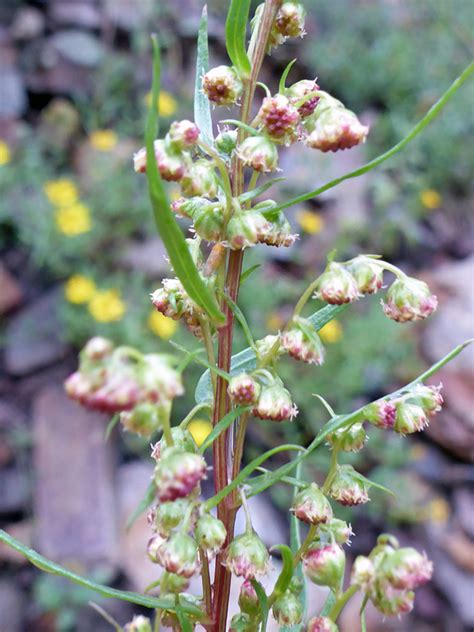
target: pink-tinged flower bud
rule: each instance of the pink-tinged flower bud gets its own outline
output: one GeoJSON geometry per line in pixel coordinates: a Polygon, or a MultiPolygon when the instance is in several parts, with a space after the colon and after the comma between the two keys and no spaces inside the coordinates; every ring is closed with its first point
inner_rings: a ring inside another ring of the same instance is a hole
{"type": "Polygon", "coordinates": [[[120,413],[120,421],[124,429],[144,437],[149,437],[152,433],[161,428],[164,418],[168,416],[168,411],[162,406],[146,402],[142,402],[135,407],[130,411],[125,411],[120,413]]]}
{"type": "Polygon", "coordinates": [[[307,632],[339,632],[339,627],[330,619],[326,617],[313,617],[308,623],[307,632]]]}
{"type": "Polygon", "coordinates": [[[149,539],[147,546],[147,555],[151,562],[158,563],[157,552],[159,548],[165,541],[165,540],[161,535],[155,534],[149,539]]]}
{"type": "Polygon", "coordinates": [[[314,296],[330,304],[343,304],[352,302],[356,300],[361,296],[354,278],[348,270],[342,265],[332,261],[327,267],[325,271],[319,278],[316,292],[314,296]]]}
{"type": "Polygon", "coordinates": [[[150,295],[153,304],[156,309],[165,315],[176,320],[182,318],[190,331],[198,338],[202,338],[202,330],[200,325],[198,309],[195,303],[190,299],[181,283],[178,279],[163,279],[162,284],[163,287],[158,289],[150,295]]]}
{"type": "Polygon", "coordinates": [[[210,199],[217,197],[218,188],[218,184],[213,163],[205,159],[201,159],[191,164],[183,178],[181,183],[183,194],[190,197],[197,196],[202,196],[210,199]]]}
{"type": "Polygon", "coordinates": [[[342,428],[329,435],[328,438],[330,444],[338,449],[348,452],[358,452],[363,448],[368,437],[361,423],[357,423],[347,428],[342,428]]]}
{"type": "Polygon", "coordinates": [[[181,451],[179,448],[168,448],[162,455],[155,468],[154,477],[157,488],[157,497],[160,502],[171,501],[188,496],[205,476],[207,467],[204,459],[199,455],[181,451]]]}
{"type": "Polygon", "coordinates": [[[156,507],[153,523],[155,528],[159,535],[163,538],[169,537],[172,531],[180,525],[188,507],[188,501],[184,499],[178,499],[171,502],[161,502],[156,507]]]}
{"type": "Polygon", "coordinates": [[[229,221],[227,227],[226,241],[230,248],[234,250],[238,250],[253,246],[260,242],[264,235],[271,230],[271,223],[258,211],[251,210],[242,212],[235,212],[229,221]]]}
{"type": "Polygon", "coordinates": [[[88,360],[96,362],[104,359],[110,356],[114,347],[112,342],[106,338],[99,336],[95,336],[88,341],[81,352],[81,355],[88,360]]]}
{"type": "Polygon", "coordinates": [[[391,552],[384,556],[377,570],[383,578],[389,582],[394,588],[401,590],[413,590],[429,581],[431,579],[433,571],[433,564],[424,554],[420,554],[415,548],[407,547],[391,552]]]}
{"type": "Polygon", "coordinates": [[[298,2],[288,1],[283,3],[278,11],[275,19],[274,28],[280,35],[286,38],[289,37],[302,37],[306,34],[304,29],[305,23],[306,11],[303,5],[298,2]]]}
{"type": "Polygon", "coordinates": [[[296,494],[290,511],[300,520],[309,524],[317,525],[328,522],[332,519],[333,515],[332,509],[328,500],[319,487],[314,482],[311,485],[296,494]]]}
{"type": "Polygon", "coordinates": [[[207,554],[211,560],[222,548],[226,540],[227,532],[223,522],[210,514],[205,513],[198,519],[195,530],[195,536],[198,544],[207,554]]]}
{"type": "Polygon", "coordinates": [[[426,386],[422,384],[419,384],[413,389],[412,394],[417,404],[421,406],[430,418],[440,411],[444,402],[443,398],[441,394],[442,385],[441,383],[437,386],[426,386]]]}
{"type": "Polygon", "coordinates": [[[272,609],[273,616],[278,624],[284,626],[289,626],[298,624],[302,622],[304,612],[304,608],[300,597],[295,594],[290,590],[287,590],[282,596],[276,599],[272,609]]]}
{"type": "Polygon", "coordinates": [[[386,616],[396,616],[409,613],[413,609],[414,599],[414,592],[410,591],[398,591],[394,589],[387,583],[375,581],[375,588],[370,589],[370,597],[373,604],[380,612],[386,616]]]}
{"type": "Polygon", "coordinates": [[[313,364],[320,365],[323,363],[325,354],[323,345],[311,322],[305,319],[296,316],[291,323],[290,328],[280,334],[281,345],[294,359],[313,364]]]}
{"type": "Polygon", "coordinates": [[[394,428],[395,432],[404,435],[422,431],[429,425],[429,419],[423,408],[420,405],[412,404],[402,400],[397,405],[396,418],[394,428]]]}
{"type": "Polygon", "coordinates": [[[150,620],[146,617],[141,615],[137,615],[133,617],[132,621],[126,624],[124,628],[124,632],[152,632],[152,628],[150,620]]]}
{"type": "Polygon", "coordinates": [[[229,157],[237,146],[238,132],[237,130],[232,130],[228,129],[221,132],[216,136],[215,141],[215,145],[217,150],[222,154],[229,157]]]}
{"type": "Polygon", "coordinates": [[[256,630],[255,623],[253,623],[251,617],[247,613],[241,612],[233,616],[230,623],[229,632],[255,632],[256,630]]]}
{"type": "Polygon", "coordinates": [[[337,471],[331,483],[329,494],[336,501],[343,505],[351,506],[363,504],[369,501],[368,490],[363,478],[357,473],[351,465],[338,466],[337,471]]]}
{"type": "MultiPolygon", "coordinates": [[[[167,356],[156,354],[145,354],[139,373],[140,377],[140,382],[144,392],[144,395],[149,402],[166,404],[175,397],[183,394],[184,392],[181,375],[170,366],[170,361],[167,356]]],[[[162,413],[164,411],[157,411],[162,413]]]]}
{"type": "Polygon", "coordinates": [[[260,602],[257,594],[250,580],[246,579],[241,585],[239,593],[238,604],[242,612],[254,617],[260,613],[260,602]]]}
{"type": "Polygon", "coordinates": [[[177,594],[185,592],[188,588],[190,583],[188,578],[166,571],[161,575],[160,588],[160,595],[173,594],[177,594]]]}
{"type": "Polygon", "coordinates": [[[314,111],[320,100],[320,96],[311,94],[319,90],[319,87],[315,80],[302,80],[289,87],[286,91],[286,93],[294,107],[296,107],[301,118],[305,118],[313,114],[314,111]]]}
{"type": "Polygon", "coordinates": [[[303,557],[303,571],[308,578],[314,583],[320,585],[329,587],[335,590],[339,587],[341,578],[344,571],[345,559],[345,555],[341,547],[334,543],[323,545],[315,542],[306,552],[303,557]]]}
{"type": "Polygon", "coordinates": [[[175,149],[182,150],[193,146],[197,143],[199,136],[199,130],[195,123],[188,120],[182,120],[180,121],[175,121],[171,124],[168,136],[169,142],[175,149]]]}
{"type": "Polygon", "coordinates": [[[172,201],[170,205],[171,210],[178,216],[181,217],[190,218],[190,216],[186,210],[186,206],[187,198],[181,197],[176,200],[172,201]]]}
{"type": "Polygon", "coordinates": [[[242,373],[231,378],[228,387],[228,393],[232,401],[239,406],[247,406],[255,404],[258,400],[261,390],[260,385],[256,379],[246,373],[242,373]]]}
{"type": "Polygon", "coordinates": [[[348,268],[355,280],[357,284],[359,292],[363,294],[373,294],[383,287],[383,268],[376,262],[378,260],[362,255],[352,260],[348,268]]]}
{"type": "MultiPolygon", "coordinates": [[[[171,427],[171,435],[173,439],[173,446],[185,452],[196,453],[197,448],[190,431],[179,426],[171,427]]],[[[162,454],[169,446],[164,435],[163,435],[159,442],[152,446],[152,450],[151,457],[158,461],[160,460],[162,454]]]]}
{"type": "Polygon", "coordinates": [[[384,400],[380,400],[367,405],[364,409],[364,413],[365,419],[377,427],[383,429],[393,429],[395,424],[396,412],[396,406],[394,402],[384,400]]]}
{"type": "Polygon", "coordinates": [[[249,531],[235,537],[226,550],[224,563],[230,572],[237,576],[241,576],[248,580],[256,578],[264,574],[268,571],[269,563],[269,554],[263,542],[254,531],[249,531]]]}
{"type": "MultiPolygon", "coordinates": [[[[259,242],[270,246],[281,247],[289,247],[293,245],[300,235],[292,233],[291,226],[283,212],[279,212],[277,216],[270,224],[270,228],[259,237],[259,242]]],[[[258,204],[255,209],[259,206],[258,204]]]]}
{"type": "Polygon", "coordinates": [[[306,128],[309,134],[306,140],[306,144],[313,149],[317,149],[323,152],[343,150],[347,149],[365,142],[370,127],[362,125],[355,114],[346,108],[339,102],[328,95],[318,106],[312,116],[306,119],[306,128]]]}
{"type": "Polygon", "coordinates": [[[216,242],[220,240],[224,226],[224,207],[218,202],[208,202],[208,205],[202,205],[193,215],[193,222],[196,233],[203,239],[207,241],[216,242]]]}
{"type": "Polygon", "coordinates": [[[195,541],[191,537],[184,533],[176,533],[163,543],[157,550],[157,560],[159,564],[165,568],[168,572],[176,574],[186,578],[189,578],[196,574],[200,571],[200,567],[198,547],[195,541]]]}
{"type": "Polygon", "coordinates": [[[387,292],[385,302],[382,301],[383,310],[386,316],[395,321],[401,323],[422,320],[431,315],[437,308],[438,302],[436,296],[432,295],[427,284],[421,281],[411,277],[404,277],[394,281],[387,292]]]}
{"type": "Polygon", "coordinates": [[[257,353],[259,360],[265,357],[268,353],[272,352],[277,356],[281,355],[284,351],[281,347],[280,341],[278,335],[268,335],[263,338],[256,341],[257,353]]]}
{"type": "Polygon", "coordinates": [[[210,69],[203,77],[202,82],[203,89],[209,100],[219,106],[230,106],[235,104],[243,93],[243,84],[235,68],[223,65],[210,69]]]}
{"type": "Polygon", "coordinates": [[[275,421],[293,420],[298,414],[298,408],[292,401],[289,391],[284,387],[280,381],[276,381],[269,386],[263,386],[257,404],[252,413],[261,419],[265,419],[275,421]]]}
{"type": "Polygon", "coordinates": [[[351,584],[359,586],[365,590],[372,584],[375,578],[375,567],[371,560],[365,556],[358,556],[354,562],[351,573],[351,584]]]}
{"type": "Polygon", "coordinates": [[[293,106],[288,98],[280,93],[272,97],[268,97],[264,98],[262,105],[257,115],[257,119],[259,124],[270,138],[276,142],[287,144],[291,144],[297,140],[297,128],[300,118],[298,110],[293,106]]]}
{"type": "Polygon", "coordinates": [[[319,526],[318,534],[321,540],[324,541],[334,542],[341,545],[350,544],[350,539],[354,534],[350,525],[344,521],[333,517],[330,521],[319,526]]]}
{"type": "MultiPolygon", "coordinates": [[[[154,148],[157,165],[160,174],[163,179],[169,181],[178,181],[182,179],[186,172],[186,167],[185,155],[168,147],[164,140],[159,139],[154,141],[154,148]]],[[[146,172],[146,148],[141,148],[134,156],[134,168],[136,172],[142,173],[146,172]]]]}
{"type": "Polygon", "coordinates": [[[265,173],[278,170],[278,152],[274,143],[264,136],[249,136],[238,146],[237,151],[238,156],[245,166],[250,167],[257,171],[265,173]]]}

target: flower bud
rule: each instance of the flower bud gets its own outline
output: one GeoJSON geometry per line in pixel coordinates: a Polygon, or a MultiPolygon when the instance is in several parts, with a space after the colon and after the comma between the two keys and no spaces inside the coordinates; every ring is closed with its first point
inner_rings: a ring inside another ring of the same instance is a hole
{"type": "Polygon", "coordinates": [[[229,632],[257,632],[256,624],[252,622],[251,617],[247,614],[242,612],[234,615],[231,620],[229,630],[229,632]]]}
{"type": "Polygon", "coordinates": [[[412,392],[412,394],[415,399],[416,403],[420,405],[428,416],[431,417],[441,410],[444,401],[440,392],[442,388],[441,382],[438,386],[426,386],[422,384],[416,385],[412,392]]]}
{"type": "Polygon", "coordinates": [[[306,129],[310,132],[305,142],[310,148],[317,149],[323,152],[343,150],[364,143],[369,130],[368,126],[362,125],[355,114],[346,108],[338,101],[326,94],[322,99],[313,115],[306,119],[306,129]]]}
{"type": "Polygon", "coordinates": [[[318,535],[321,541],[335,542],[341,545],[349,544],[351,536],[354,535],[350,526],[345,521],[335,518],[333,518],[325,524],[321,524],[318,531],[318,535]]]}
{"type": "Polygon", "coordinates": [[[377,427],[383,429],[393,429],[395,424],[396,412],[396,406],[394,402],[383,400],[379,400],[368,405],[363,409],[365,419],[377,427]]]}
{"type": "Polygon", "coordinates": [[[147,546],[147,554],[149,559],[154,563],[158,563],[158,559],[157,554],[159,547],[164,543],[165,539],[159,535],[155,534],[149,539],[147,546]]]}
{"type": "Polygon", "coordinates": [[[301,598],[288,589],[283,595],[276,599],[272,609],[273,616],[278,624],[288,626],[299,624],[303,618],[304,610],[301,598]]]}
{"type": "Polygon", "coordinates": [[[257,594],[250,580],[246,579],[241,585],[239,593],[238,604],[242,612],[254,617],[260,613],[260,602],[257,594]]]}
{"type": "Polygon", "coordinates": [[[278,94],[272,97],[265,97],[257,116],[258,124],[262,126],[265,132],[273,141],[285,144],[290,144],[297,139],[297,128],[300,118],[298,111],[291,103],[287,97],[281,94],[278,94]]]}
{"type": "Polygon", "coordinates": [[[428,285],[424,282],[411,277],[404,277],[395,280],[388,290],[386,296],[385,302],[382,301],[383,310],[386,316],[395,321],[401,323],[420,320],[424,319],[431,315],[437,308],[438,303],[437,297],[431,294],[428,285]]]}
{"type": "Polygon", "coordinates": [[[265,173],[278,170],[278,152],[274,143],[264,136],[249,136],[238,146],[237,151],[238,156],[245,166],[250,167],[257,171],[265,173]]]}
{"type": "Polygon", "coordinates": [[[241,576],[249,580],[260,576],[264,574],[268,571],[269,561],[269,554],[263,542],[254,531],[248,531],[234,538],[226,550],[224,563],[231,573],[237,576],[241,576]]]}
{"type": "Polygon", "coordinates": [[[133,617],[131,622],[126,624],[124,628],[124,632],[152,632],[152,628],[150,620],[146,617],[141,615],[137,615],[133,617]]]}
{"type": "Polygon", "coordinates": [[[170,502],[161,502],[156,506],[154,520],[154,525],[159,535],[165,538],[169,537],[174,528],[179,526],[185,514],[188,505],[188,501],[182,499],[178,499],[170,502]]]}
{"type": "Polygon", "coordinates": [[[319,337],[310,321],[297,317],[293,319],[290,328],[280,334],[281,346],[295,359],[312,364],[321,365],[324,360],[324,348],[319,337]]]}
{"type": "MultiPolygon", "coordinates": [[[[157,165],[160,174],[163,179],[169,181],[178,181],[182,179],[186,172],[186,166],[185,155],[178,151],[174,150],[168,146],[164,140],[159,139],[154,141],[154,148],[157,165]]],[[[134,156],[134,168],[136,172],[142,173],[146,172],[146,148],[141,148],[134,156]]]]}
{"type": "Polygon", "coordinates": [[[269,386],[263,386],[256,406],[252,411],[254,415],[262,419],[277,421],[291,420],[298,415],[298,408],[292,401],[290,393],[283,385],[280,381],[276,381],[269,386]]]}
{"type": "Polygon", "coordinates": [[[95,336],[88,341],[82,350],[80,355],[89,360],[95,362],[103,360],[108,357],[109,357],[112,352],[114,347],[112,342],[106,338],[99,336],[95,336]]]}
{"type": "Polygon", "coordinates": [[[338,449],[348,452],[357,452],[362,449],[368,437],[361,423],[357,423],[347,428],[342,428],[329,435],[328,439],[330,444],[338,449]]]}
{"type": "Polygon", "coordinates": [[[235,104],[243,93],[243,84],[235,68],[223,65],[210,69],[203,77],[202,82],[203,89],[209,100],[219,106],[230,106],[235,104]]]}
{"type": "Polygon", "coordinates": [[[230,379],[228,387],[228,393],[233,403],[240,406],[249,406],[257,403],[261,390],[260,385],[256,379],[246,373],[242,373],[235,376],[230,379]]]}
{"type": "Polygon", "coordinates": [[[182,150],[193,146],[197,143],[199,136],[199,130],[195,123],[188,120],[183,120],[179,121],[175,121],[171,124],[168,136],[169,142],[172,147],[178,150],[182,150]]]}
{"type": "Polygon", "coordinates": [[[186,210],[186,203],[189,201],[185,198],[181,197],[172,201],[170,205],[171,210],[178,216],[181,217],[189,218],[191,217],[186,210]]]}
{"type": "Polygon", "coordinates": [[[335,544],[322,545],[315,543],[306,551],[303,557],[303,570],[305,574],[312,582],[323,586],[327,586],[334,590],[338,588],[344,571],[345,559],[345,555],[342,549],[339,545],[335,544]]]}
{"type": "Polygon", "coordinates": [[[277,355],[281,355],[283,351],[280,344],[279,336],[275,335],[268,335],[263,338],[256,341],[257,353],[259,360],[265,357],[268,353],[273,352],[277,355]]]}
{"type": "Polygon", "coordinates": [[[193,219],[194,229],[199,236],[207,241],[215,242],[220,240],[224,224],[224,207],[218,202],[211,202],[207,201],[207,204],[203,204],[198,207],[192,215],[193,219]]]}
{"type": "Polygon", "coordinates": [[[330,304],[343,304],[352,302],[356,300],[361,296],[354,278],[346,268],[340,264],[332,261],[327,267],[325,271],[319,278],[315,298],[319,298],[324,301],[330,304]]]}
{"type": "Polygon", "coordinates": [[[403,400],[397,403],[396,418],[394,428],[395,432],[404,435],[422,431],[425,428],[429,425],[429,419],[421,406],[415,404],[411,404],[403,400]]]}
{"type": "Polygon", "coordinates": [[[371,560],[365,556],[358,556],[355,560],[352,568],[351,577],[351,583],[360,587],[365,590],[371,585],[375,577],[375,569],[371,560]]]}
{"type": "Polygon", "coordinates": [[[181,184],[184,195],[191,197],[196,196],[202,196],[208,198],[216,198],[218,190],[218,183],[212,162],[205,159],[201,159],[191,164],[183,178],[181,184]]]}
{"type": "Polygon", "coordinates": [[[162,279],[162,288],[157,289],[151,295],[151,299],[153,304],[156,309],[165,315],[176,320],[182,318],[190,331],[198,338],[202,338],[202,331],[199,318],[199,310],[195,303],[190,299],[181,283],[178,279],[162,279]]]}
{"type": "Polygon", "coordinates": [[[225,155],[230,156],[236,147],[237,144],[238,132],[237,130],[225,130],[220,132],[215,139],[215,144],[216,148],[220,153],[225,155]]]}
{"type": "Polygon", "coordinates": [[[293,245],[298,238],[298,234],[292,233],[291,226],[283,212],[279,212],[276,218],[271,221],[269,229],[262,234],[259,238],[259,242],[270,246],[281,247],[289,247],[293,245]]]}
{"type": "Polygon", "coordinates": [[[326,523],[332,519],[333,513],[329,502],[319,487],[314,482],[311,485],[296,494],[290,511],[300,520],[309,524],[317,525],[322,523],[326,523]]]}
{"type": "Polygon", "coordinates": [[[163,543],[157,550],[157,560],[160,565],[164,567],[167,571],[187,578],[191,577],[200,571],[200,566],[198,548],[196,543],[189,535],[182,533],[176,533],[163,543]]]}
{"type": "Polygon", "coordinates": [[[369,499],[367,487],[363,479],[354,469],[351,465],[338,466],[337,471],[331,483],[329,494],[336,501],[343,505],[352,506],[367,503],[369,499]]]}
{"type": "Polygon", "coordinates": [[[396,550],[384,556],[380,565],[378,571],[384,579],[388,580],[393,587],[400,590],[413,590],[429,581],[431,578],[433,570],[433,564],[424,554],[420,554],[416,549],[409,547],[396,550]]]}
{"type": "Polygon", "coordinates": [[[313,617],[308,623],[307,632],[339,632],[338,626],[330,619],[326,617],[313,617]]]}
{"type": "Polygon", "coordinates": [[[208,557],[213,558],[222,548],[225,542],[227,533],[226,529],[222,521],[207,513],[204,513],[198,520],[195,530],[195,536],[198,544],[208,555],[208,557]]]}
{"type": "Polygon", "coordinates": [[[161,406],[147,402],[142,402],[136,406],[130,411],[125,411],[120,413],[120,421],[124,428],[141,436],[148,437],[154,432],[162,427],[163,419],[167,417],[167,410],[161,406]]]}
{"type": "Polygon", "coordinates": [[[318,91],[319,87],[315,80],[302,80],[289,87],[286,91],[286,93],[294,107],[296,107],[301,118],[305,118],[313,114],[321,98],[317,95],[307,96],[314,92],[318,91]]]}
{"type": "MultiPolygon", "coordinates": [[[[171,427],[171,435],[173,439],[173,446],[185,452],[196,453],[196,445],[190,431],[179,426],[171,427]]],[[[160,460],[162,452],[171,446],[169,446],[164,435],[163,435],[159,442],[152,446],[152,451],[151,455],[156,461],[160,460]]]]}
{"type": "Polygon", "coordinates": [[[226,240],[230,248],[234,250],[238,250],[256,245],[263,237],[267,233],[271,230],[271,223],[258,211],[251,210],[243,212],[235,212],[229,221],[227,227],[227,231],[226,240]]]}
{"type": "Polygon", "coordinates": [[[185,577],[166,571],[161,575],[160,588],[160,594],[164,595],[169,594],[178,594],[183,592],[187,590],[189,586],[189,579],[185,577]]]}
{"type": "Polygon", "coordinates": [[[399,591],[395,590],[388,585],[382,582],[376,582],[376,589],[370,591],[371,600],[377,609],[386,616],[395,616],[408,613],[413,609],[414,599],[414,592],[410,591],[399,591]]]}
{"type": "Polygon", "coordinates": [[[348,268],[355,280],[360,293],[365,294],[371,294],[375,293],[382,288],[383,280],[383,269],[377,262],[377,260],[362,255],[352,260],[348,268]]]}
{"type": "Polygon", "coordinates": [[[155,468],[154,477],[157,488],[157,496],[160,502],[171,501],[188,496],[205,476],[206,472],[206,464],[204,459],[199,455],[183,451],[178,448],[168,448],[162,455],[158,463],[155,468]]]}
{"type": "Polygon", "coordinates": [[[304,29],[305,23],[306,11],[304,7],[300,2],[286,1],[281,6],[276,15],[274,26],[273,28],[283,37],[302,37],[306,34],[304,29]]]}

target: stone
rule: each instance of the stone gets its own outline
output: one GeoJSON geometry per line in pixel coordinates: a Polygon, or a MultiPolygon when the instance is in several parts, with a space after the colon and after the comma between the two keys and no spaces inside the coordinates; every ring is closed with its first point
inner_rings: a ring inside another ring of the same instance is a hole
{"type": "Polygon", "coordinates": [[[145,25],[152,17],[154,9],[154,4],[153,0],[141,0],[137,2],[134,0],[104,0],[103,5],[106,18],[115,25],[126,31],[131,31],[145,25]]]}
{"type": "Polygon", "coordinates": [[[25,510],[30,497],[30,486],[27,473],[17,465],[11,465],[0,469],[0,479],[2,492],[0,496],[0,514],[9,514],[21,512],[25,510]]]}
{"type": "Polygon", "coordinates": [[[25,599],[20,589],[11,581],[3,578],[0,582],[0,632],[21,632],[25,629],[23,619],[25,609],[25,599]]]}
{"type": "Polygon", "coordinates": [[[116,509],[114,491],[115,456],[112,444],[105,441],[104,434],[108,419],[96,413],[92,413],[69,400],[60,386],[46,386],[35,398],[33,406],[33,434],[34,446],[33,463],[36,476],[36,482],[34,498],[36,531],[35,538],[39,552],[60,563],[76,564],[84,573],[99,566],[110,571],[116,567],[117,553],[116,509]]]}
{"type": "Polygon", "coordinates": [[[68,61],[76,65],[94,69],[101,62],[104,52],[102,45],[98,39],[92,34],[78,30],[70,29],[55,33],[50,39],[51,44],[58,53],[68,61]]]}
{"type": "Polygon", "coordinates": [[[149,277],[157,278],[169,275],[170,269],[165,248],[162,241],[159,237],[153,237],[141,242],[135,241],[126,246],[119,259],[120,263],[127,268],[144,274],[149,277]]]}
{"type": "MultiPolygon", "coordinates": [[[[20,74],[15,67],[1,63],[0,66],[0,74],[2,77],[2,93],[0,101],[0,119],[19,118],[25,112],[27,105],[27,98],[25,89],[22,78],[20,74]]],[[[4,53],[0,48],[0,55],[4,53]]]]}
{"type": "Polygon", "coordinates": [[[454,490],[454,506],[456,518],[464,532],[471,538],[474,540],[474,492],[467,487],[462,487],[454,490]]]}
{"type": "Polygon", "coordinates": [[[74,2],[74,0],[56,0],[51,6],[49,12],[50,18],[57,24],[63,26],[77,26],[90,29],[98,29],[101,25],[101,17],[97,7],[91,4],[82,2],[74,2]]]}
{"type": "Polygon", "coordinates": [[[11,28],[11,32],[14,39],[19,40],[30,40],[40,36],[44,32],[45,20],[42,12],[35,8],[30,6],[28,6],[20,9],[15,16],[11,28]]]}
{"type": "Polygon", "coordinates": [[[4,265],[0,263],[0,316],[19,306],[23,297],[23,293],[20,286],[4,265]]]}
{"type": "Polygon", "coordinates": [[[40,368],[45,367],[62,358],[67,354],[69,348],[62,338],[62,329],[58,321],[57,310],[59,291],[55,289],[45,294],[35,301],[25,307],[6,327],[4,363],[6,371],[15,376],[22,376],[40,368]]]}

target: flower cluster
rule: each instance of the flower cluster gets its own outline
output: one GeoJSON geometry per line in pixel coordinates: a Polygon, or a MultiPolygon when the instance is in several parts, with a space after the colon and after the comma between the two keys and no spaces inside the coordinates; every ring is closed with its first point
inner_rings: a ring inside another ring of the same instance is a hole
{"type": "Polygon", "coordinates": [[[61,178],[46,182],[43,188],[45,194],[51,205],[55,208],[54,215],[56,225],[58,230],[65,235],[73,237],[90,231],[92,226],[91,213],[89,207],[79,200],[79,192],[74,182],[66,178],[61,178]]]}

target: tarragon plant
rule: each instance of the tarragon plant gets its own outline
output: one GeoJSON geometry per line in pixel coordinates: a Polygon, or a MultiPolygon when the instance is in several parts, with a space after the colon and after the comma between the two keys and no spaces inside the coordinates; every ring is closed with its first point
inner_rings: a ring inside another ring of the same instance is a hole
{"type": "MultiPolygon", "coordinates": [[[[23,553],[37,566],[87,586],[104,595],[123,599],[155,609],[154,622],[140,615],[124,626],[126,631],[152,632],[162,625],[186,631],[202,626],[210,632],[265,630],[271,615],[283,629],[334,632],[342,609],[357,591],[363,594],[361,618],[368,599],[385,615],[398,615],[412,610],[415,589],[432,577],[432,562],[412,548],[401,548],[393,536],[381,535],[370,555],[356,558],[349,580],[344,582],[345,548],[353,534],[350,525],[335,516],[337,506],[367,503],[372,482],[339,459],[343,453],[361,451],[367,438],[364,424],[405,435],[423,430],[442,406],[441,386],[425,385],[424,381],[462,350],[462,344],[412,383],[349,414],[336,415],[324,400],[330,419],[309,446],[286,444],[270,449],[242,468],[246,429],[255,417],[274,423],[291,423],[299,409],[278,373],[280,357],[287,354],[316,372],[326,353],[317,332],[343,309],[366,295],[384,291],[385,273],[395,276],[381,303],[386,316],[400,323],[423,320],[438,307],[427,285],[374,255],[363,254],[344,262],[329,256],[327,266],[302,294],[281,332],[256,341],[238,304],[239,285],[254,269],[243,271],[244,251],[260,244],[287,248],[297,241],[283,210],[376,167],[410,142],[436,115],[474,69],[470,65],[404,140],[381,156],[318,189],[277,204],[266,193],[282,179],[266,177],[278,171],[279,149],[298,143],[306,145],[308,162],[314,151],[340,151],[364,143],[369,130],[353,113],[311,79],[290,83],[293,61],[285,68],[275,92],[258,80],[264,56],[291,37],[304,36],[305,9],[298,1],[267,0],[258,7],[250,25],[250,42],[246,42],[250,0],[231,0],[227,18],[226,35],[229,64],[208,69],[207,14],[203,11],[198,38],[194,120],[174,121],[163,138],[156,139],[156,111],[149,109],[145,147],[134,155],[134,170],[146,174],[155,219],[175,276],[164,280],[151,296],[154,307],[165,316],[183,321],[202,346],[191,349],[174,346],[181,363],[166,356],[113,345],[107,338],[92,338],[81,352],[79,369],[64,384],[71,398],[92,409],[118,414],[125,429],[150,438],[162,432],[150,455],[156,462],[152,484],[137,513],[149,507],[150,535],[147,555],[160,566],[156,597],[115,590],[94,583],[54,564],[2,532],[0,538],[23,553]],[[294,487],[289,541],[268,550],[253,525],[246,500],[279,483],[294,487]],[[183,394],[181,374],[191,361],[207,368],[196,389],[196,404],[182,422],[170,424],[173,398],[183,394]],[[301,479],[301,463],[326,442],[332,454],[330,467],[323,485],[301,479]],[[213,417],[213,431],[198,445],[186,426],[203,409],[213,417]],[[329,588],[327,602],[319,613],[305,603],[306,581],[329,588]],[[240,580],[239,613],[227,620],[231,581],[240,580]],[[236,322],[243,330],[250,346],[233,356],[233,335],[236,322]],[[179,183],[183,196],[170,205],[163,180],[179,183]],[[281,559],[281,571],[274,582],[262,581],[270,569],[270,554],[281,559]],[[213,122],[212,113],[238,107],[239,117],[213,122]],[[208,476],[214,478],[214,496],[204,499],[199,484],[208,476]],[[236,515],[241,507],[247,517],[244,533],[234,534],[236,515]],[[177,219],[191,218],[193,237],[185,240],[177,219]],[[202,589],[197,596],[186,593],[191,577],[201,577],[202,589]],[[285,452],[289,460],[276,469],[267,469],[272,456],[285,452]],[[328,304],[309,316],[312,298],[328,304]]],[[[154,38],[153,105],[159,94],[160,66],[158,41],[154,38]]]]}

